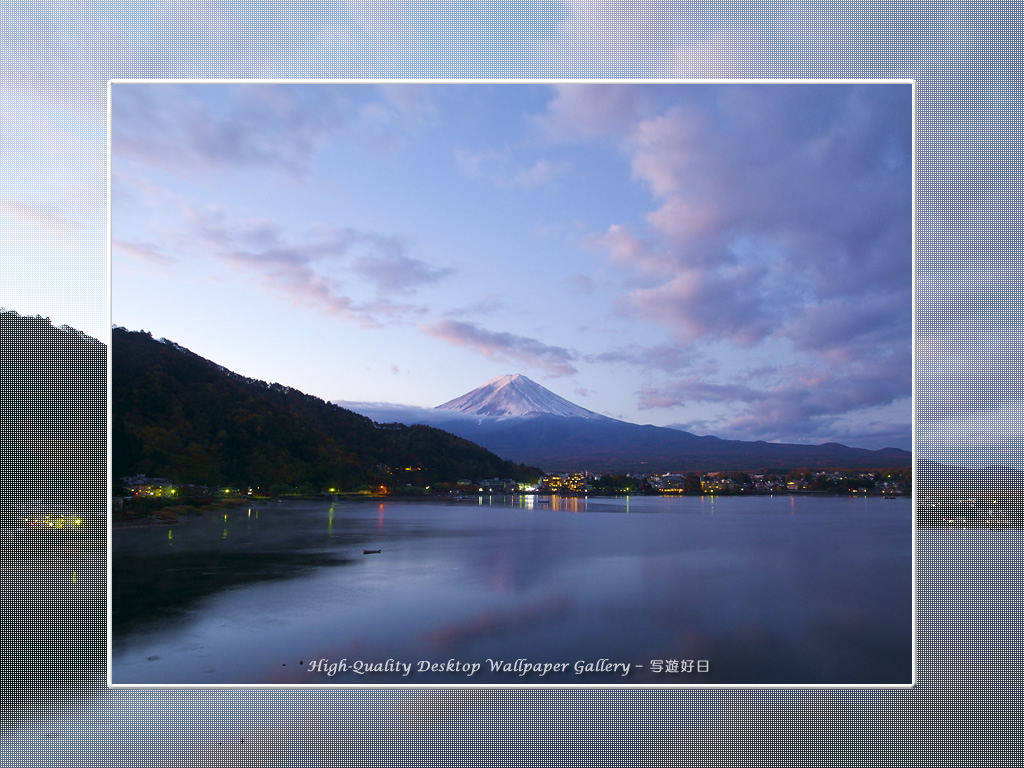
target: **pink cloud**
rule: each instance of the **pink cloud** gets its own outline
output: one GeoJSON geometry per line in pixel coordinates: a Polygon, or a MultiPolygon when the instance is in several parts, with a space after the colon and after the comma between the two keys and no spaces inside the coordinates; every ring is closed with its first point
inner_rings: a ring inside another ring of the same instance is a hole
{"type": "Polygon", "coordinates": [[[434,337],[456,345],[471,348],[490,360],[519,363],[542,369],[551,377],[574,375],[577,371],[572,362],[575,358],[575,354],[563,348],[547,345],[537,340],[508,333],[491,331],[470,323],[452,320],[445,320],[440,322],[423,326],[424,331],[434,337]]]}
{"type": "Polygon", "coordinates": [[[157,246],[151,243],[134,243],[113,238],[112,247],[114,251],[127,255],[132,258],[162,267],[166,267],[176,262],[176,259],[166,254],[157,246]]]}
{"type": "MultiPolygon", "coordinates": [[[[674,244],[686,244],[698,242],[702,238],[710,238],[715,236],[722,221],[722,212],[718,207],[697,196],[670,195],[661,206],[647,215],[647,220],[654,230],[674,244]]],[[[701,254],[700,249],[691,248],[686,251],[691,254],[687,261],[700,260],[701,254]]]]}
{"type": "Polygon", "coordinates": [[[749,347],[763,339],[775,325],[773,309],[766,302],[758,273],[747,267],[735,266],[713,271],[687,270],[677,274],[666,282],[652,288],[639,288],[628,294],[628,304],[639,317],[669,328],[677,342],[687,344],[703,338],[725,338],[741,346],[749,347]]]}
{"type": "Polygon", "coordinates": [[[554,97],[549,103],[545,112],[535,118],[536,125],[549,137],[558,140],[569,140],[624,134],[648,108],[649,99],[643,90],[631,85],[599,84],[561,84],[554,87],[554,97]]]}
{"type": "Polygon", "coordinates": [[[644,229],[617,223],[587,241],[606,250],[608,264],[645,283],[622,304],[636,315],[668,329],[677,340],[726,339],[748,347],[770,338],[789,338],[802,350],[850,347],[849,356],[864,354],[867,338],[878,339],[877,325],[859,309],[869,303],[877,316],[904,329],[909,340],[911,292],[911,140],[910,89],[906,86],[736,86],[709,88],[699,86],[638,89],[631,96],[598,86],[558,89],[540,123],[562,129],[562,136],[605,138],[618,145],[635,178],[645,183],[653,198],[644,229]],[[829,322],[821,324],[817,306],[828,307],[829,322]]]}
{"type": "Polygon", "coordinates": [[[707,177],[709,169],[704,165],[709,158],[709,147],[713,134],[712,125],[694,108],[675,107],[658,116],[636,123],[626,144],[634,176],[647,182],[655,195],[662,197],[678,191],[689,178],[707,177]]]}
{"type": "Polygon", "coordinates": [[[348,228],[316,226],[296,236],[283,230],[275,221],[253,218],[229,218],[220,209],[189,210],[191,227],[190,241],[197,241],[215,258],[257,274],[268,292],[284,296],[297,305],[319,308],[331,314],[369,326],[375,326],[425,312],[422,307],[394,302],[382,296],[394,293],[412,293],[422,286],[444,278],[451,271],[434,267],[409,256],[401,239],[348,228]],[[351,279],[358,275],[377,287],[378,299],[360,304],[348,294],[360,289],[351,279]]]}
{"type": "Polygon", "coordinates": [[[662,271],[665,265],[662,257],[651,248],[650,244],[634,235],[625,225],[611,224],[605,233],[588,239],[587,244],[593,247],[603,248],[607,251],[609,264],[625,268],[633,268],[649,271],[662,271]]]}

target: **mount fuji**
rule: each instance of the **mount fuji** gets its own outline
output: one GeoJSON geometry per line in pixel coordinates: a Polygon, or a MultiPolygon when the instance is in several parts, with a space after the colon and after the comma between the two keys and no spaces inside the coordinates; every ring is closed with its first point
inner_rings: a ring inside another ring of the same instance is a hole
{"type": "Polygon", "coordinates": [[[436,427],[475,442],[503,458],[553,471],[580,469],[602,472],[677,472],[809,468],[869,469],[910,466],[913,454],[901,449],[866,450],[833,443],[818,445],[791,444],[719,439],[713,436],[700,436],[673,428],[634,424],[603,416],[568,401],[521,374],[499,376],[480,387],[432,409],[379,403],[339,401],[335,403],[381,423],[396,422],[436,427]]]}
{"type": "Polygon", "coordinates": [[[436,407],[440,409],[473,415],[503,418],[514,418],[543,415],[543,414],[568,418],[599,419],[607,418],[572,403],[520,374],[501,376],[470,392],[436,407]]]}

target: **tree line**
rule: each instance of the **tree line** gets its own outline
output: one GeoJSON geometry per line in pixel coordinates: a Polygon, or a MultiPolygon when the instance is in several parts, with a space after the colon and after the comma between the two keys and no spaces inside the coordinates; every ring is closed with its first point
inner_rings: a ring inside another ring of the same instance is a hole
{"type": "Polygon", "coordinates": [[[538,471],[506,461],[472,443],[440,430],[423,426],[402,426],[384,429],[365,417],[293,388],[240,376],[173,343],[153,339],[150,333],[114,328],[112,350],[112,471],[115,479],[139,474],[199,485],[351,490],[397,483],[423,486],[464,477],[494,477],[524,478],[538,471]]]}

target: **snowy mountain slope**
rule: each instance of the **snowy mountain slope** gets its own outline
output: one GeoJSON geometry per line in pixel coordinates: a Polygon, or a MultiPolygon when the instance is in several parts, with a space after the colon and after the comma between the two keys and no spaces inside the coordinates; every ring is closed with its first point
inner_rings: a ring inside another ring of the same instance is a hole
{"type": "Polygon", "coordinates": [[[515,374],[498,377],[470,392],[441,405],[437,409],[491,417],[520,417],[544,414],[557,416],[601,420],[605,417],[567,401],[521,374],[515,374]]]}

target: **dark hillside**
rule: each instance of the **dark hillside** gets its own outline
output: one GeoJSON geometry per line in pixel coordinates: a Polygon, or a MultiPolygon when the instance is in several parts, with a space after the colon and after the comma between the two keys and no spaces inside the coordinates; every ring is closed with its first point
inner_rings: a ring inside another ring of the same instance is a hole
{"type": "Polygon", "coordinates": [[[315,491],[333,488],[349,490],[376,484],[423,485],[469,477],[520,477],[527,471],[463,439],[430,427],[382,427],[367,418],[292,388],[242,377],[169,341],[153,339],[150,334],[117,329],[113,333],[112,361],[113,375],[113,477],[141,474],[200,485],[249,486],[265,489],[284,487],[315,491]]]}
{"type": "Polygon", "coordinates": [[[0,311],[0,504],[7,510],[26,502],[40,502],[99,514],[106,508],[106,345],[67,326],[54,327],[47,317],[22,316],[12,311],[0,311]]]}

